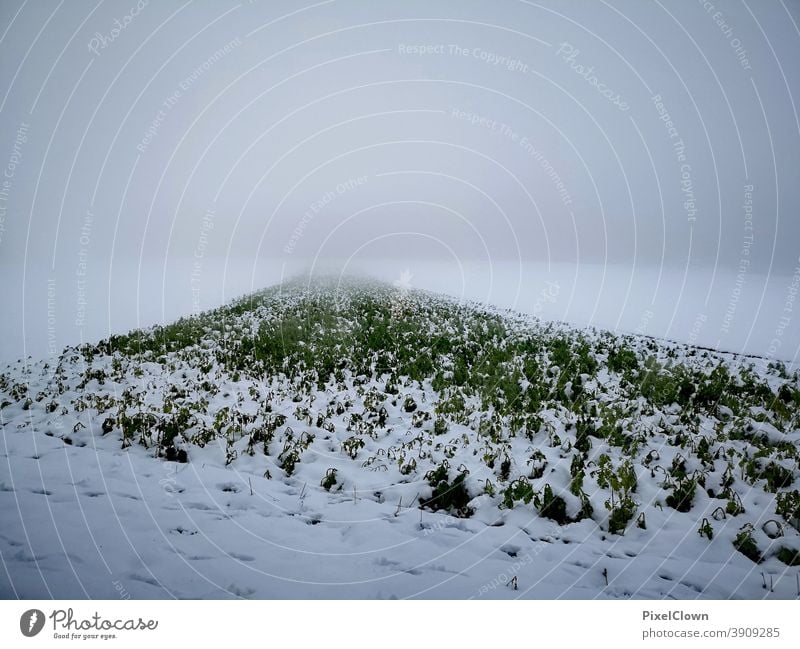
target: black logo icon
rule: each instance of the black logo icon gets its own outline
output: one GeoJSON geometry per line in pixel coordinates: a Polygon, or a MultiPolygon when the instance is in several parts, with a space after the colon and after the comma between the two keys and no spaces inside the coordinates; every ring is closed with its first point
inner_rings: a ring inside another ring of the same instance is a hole
{"type": "Polygon", "coordinates": [[[43,612],[37,609],[30,609],[22,614],[20,621],[20,629],[23,635],[27,637],[32,637],[37,635],[42,629],[45,623],[45,616],[43,612]]]}

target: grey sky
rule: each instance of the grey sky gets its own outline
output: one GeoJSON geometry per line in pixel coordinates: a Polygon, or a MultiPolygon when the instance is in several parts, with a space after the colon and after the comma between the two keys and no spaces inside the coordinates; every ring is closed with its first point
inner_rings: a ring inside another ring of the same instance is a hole
{"type": "MultiPolygon", "coordinates": [[[[799,116],[800,5],[791,1],[427,2],[140,2],[9,2],[0,3],[0,164],[11,173],[0,197],[0,258],[5,276],[2,302],[40,322],[48,276],[58,283],[59,342],[75,340],[83,298],[93,295],[85,316],[113,324],[113,311],[125,304],[160,301],[165,317],[192,305],[192,288],[204,287],[203,305],[214,301],[227,263],[264,280],[277,268],[344,259],[369,264],[370,260],[611,264],[631,268],[695,268],[735,274],[746,258],[749,275],[791,276],[800,255],[800,127],[799,116]],[[144,286],[172,285],[174,293],[142,294],[144,286]]],[[[6,339],[4,357],[21,355],[18,334],[6,339]]],[[[14,319],[16,333],[35,326],[14,319]]]]}

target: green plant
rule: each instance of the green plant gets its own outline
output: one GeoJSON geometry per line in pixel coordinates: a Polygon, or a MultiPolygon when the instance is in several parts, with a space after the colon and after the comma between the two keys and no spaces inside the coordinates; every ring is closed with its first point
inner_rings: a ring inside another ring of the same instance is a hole
{"type": "Polygon", "coordinates": [[[794,490],[790,492],[784,492],[776,494],[776,513],[788,521],[795,519],[800,519],[800,491],[794,490]]]}
{"type": "Polygon", "coordinates": [[[342,442],[342,448],[352,460],[357,458],[359,450],[365,446],[365,442],[362,438],[353,436],[347,439],[342,442]]]}
{"type": "Polygon", "coordinates": [[[575,520],[578,521],[588,518],[591,518],[594,512],[594,509],[588,497],[585,493],[581,492],[579,496],[581,502],[581,506],[579,510],[578,514],[575,520]]]}
{"type": "Polygon", "coordinates": [[[764,485],[764,490],[775,494],[780,488],[785,488],[790,486],[794,479],[793,473],[789,470],[777,463],[773,461],[767,464],[763,469],[756,474],[756,479],[763,479],[766,481],[764,485]]]}
{"type": "Polygon", "coordinates": [[[399,461],[399,470],[402,475],[409,475],[415,471],[417,466],[416,460],[413,457],[405,464],[402,458],[399,461]]]}
{"type": "Polygon", "coordinates": [[[467,471],[460,471],[451,482],[449,476],[449,465],[446,460],[435,469],[428,472],[425,477],[432,489],[432,495],[428,499],[420,498],[421,506],[434,510],[444,510],[454,515],[461,517],[471,516],[473,512],[468,504],[471,499],[465,484],[467,471]]]}
{"type": "Polygon", "coordinates": [[[679,453],[673,460],[671,467],[669,472],[672,477],[678,480],[682,480],[687,477],[686,463],[686,459],[679,453]]]}
{"type": "Polygon", "coordinates": [[[337,482],[336,478],[337,470],[336,468],[329,468],[326,473],[321,482],[321,486],[328,492],[337,482]]]}
{"type": "Polygon", "coordinates": [[[636,491],[637,481],[636,474],[632,461],[628,459],[622,461],[619,466],[615,469],[609,456],[603,453],[598,459],[596,477],[599,486],[604,489],[610,488],[612,492],[612,501],[615,494],[622,496],[626,496],[630,493],[636,491]]]}
{"type": "Polygon", "coordinates": [[[509,480],[511,465],[511,459],[506,455],[501,463],[499,476],[500,480],[505,481],[509,480]]]}
{"type": "Polygon", "coordinates": [[[521,501],[525,504],[529,504],[532,500],[534,496],[534,491],[527,478],[520,476],[509,485],[503,492],[503,503],[505,507],[510,509],[514,507],[515,502],[521,501]]]}
{"type": "Polygon", "coordinates": [[[714,539],[713,538],[713,528],[707,518],[703,518],[699,529],[698,530],[699,535],[702,537],[704,536],[710,540],[714,539]]]}
{"type": "Polygon", "coordinates": [[[626,373],[630,374],[639,368],[639,364],[638,359],[635,353],[629,347],[621,346],[611,350],[608,355],[607,366],[609,371],[617,373],[626,373]]]}
{"type": "Polygon", "coordinates": [[[417,409],[417,405],[415,401],[412,396],[408,396],[404,399],[403,406],[403,410],[407,413],[412,413],[417,409]]]}
{"type": "Polygon", "coordinates": [[[623,534],[627,525],[636,513],[637,505],[633,499],[628,496],[626,496],[614,503],[610,499],[605,502],[606,509],[610,512],[609,521],[609,532],[613,534],[623,534]]]}
{"type": "Polygon", "coordinates": [[[572,494],[576,496],[580,496],[583,492],[583,483],[585,476],[585,471],[582,470],[578,473],[571,479],[569,489],[572,494]]]}
{"type": "Polygon", "coordinates": [[[666,497],[666,504],[676,510],[682,512],[687,512],[691,510],[696,488],[696,480],[693,478],[682,478],[675,484],[673,492],[666,497]]]}
{"type": "Polygon", "coordinates": [[[539,509],[539,513],[543,516],[551,519],[561,525],[567,524],[570,520],[566,512],[566,503],[562,497],[554,494],[550,485],[546,483],[541,497],[535,497],[535,504],[539,509]]]}
{"type": "Polygon", "coordinates": [[[284,449],[284,450],[278,457],[278,462],[282,469],[286,472],[287,476],[291,476],[294,472],[296,464],[300,461],[300,454],[296,447],[291,446],[284,449]]]}
{"type": "Polygon", "coordinates": [[[760,564],[763,559],[756,542],[753,538],[753,526],[749,523],[742,527],[733,542],[734,548],[752,561],[760,564]]]}
{"type": "Polygon", "coordinates": [[[531,469],[530,477],[533,479],[537,479],[542,477],[545,471],[547,464],[547,458],[541,450],[537,449],[530,457],[527,462],[531,469]]]}
{"type": "Polygon", "coordinates": [[[794,567],[800,566],[800,550],[796,550],[785,546],[782,546],[777,553],[777,557],[780,561],[789,566],[794,567]]]}
{"type": "Polygon", "coordinates": [[[730,499],[726,505],[725,512],[730,515],[735,516],[745,512],[745,510],[740,497],[737,492],[733,492],[730,499]]]}

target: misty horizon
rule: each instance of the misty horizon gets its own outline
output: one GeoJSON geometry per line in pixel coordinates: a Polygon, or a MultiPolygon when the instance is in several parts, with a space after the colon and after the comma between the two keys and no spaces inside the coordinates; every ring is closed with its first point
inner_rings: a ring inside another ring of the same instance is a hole
{"type": "Polygon", "coordinates": [[[5,316],[0,356],[7,360],[191,314],[313,268],[352,270],[391,280],[407,267],[420,286],[526,311],[556,274],[568,299],[540,315],[624,331],[641,331],[792,360],[800,348],[792,306],[800,260],[800,189],[793,176],[800,163],[800,123],[794,98],[800,54],[797,4],[619,2],[563,7],[558,3],[362,3],[329,1],[298,7],[291,3],[102,3],[97,6],[5,3],[0,8],[1,119],[0,258],[5,316]],[[593,282],[605,268],[617,284],[593,282]],[[592,308],[593,303],[616,304],[617,313],[592,308]],[[773,343],[783,317],[788,337],[773,343]],[[628,301],[617,299],[636,286],[628,301]]]}

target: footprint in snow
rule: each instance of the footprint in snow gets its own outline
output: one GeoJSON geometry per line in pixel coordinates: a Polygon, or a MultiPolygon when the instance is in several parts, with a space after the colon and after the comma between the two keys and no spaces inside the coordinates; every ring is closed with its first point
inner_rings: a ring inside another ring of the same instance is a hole
{"type": "Polygon", "coordinates": [[[20,547],[24,544],[23,543],[6,536],[0,535],[0,540],[4,541],[5,543],[11,547],[20,547]]]}
{"type": "Polygon", "coordinates": [[[140,497],[136,495],[118,492],[114,495],[116,496],[136,501],[140,501],[140,497]]]}
{"type": "Polygon", "coordinates": [[[150,576],[142,575],[136,573],[132,573],[129,575],[129,579],[157,587],[160,587],[160,585],[156,579],[150,576]]]}
{"type": "Polygon", "coordinates": [[[25,548],[21,548],[17,553],[12,556],[12,560],[17,562],[26,563],[38,563],[46,559],[46,555],[43,554],[37,555],[29,553],[25,548]]]}
{"type": "Polygon", "coordinates": [[[695,584],[685,581],[680,581],[679,583],[683,586],[688,588],[692,590],[697,593],[701,593],[703,592],[702,588],[695,584]]]}
{"type": "Polygon", "coordinates": [[[174,534],[185,535],[193,535],[197,534],[197,530],[188,529],[180,526],[169,531],[174,534]]]}
{"type": "Polygon", "coordinates": [[[218,511],[219,508],[211,506],[202,502],[197,503],[188,503],[184,506],[187,508],[201,511],[218,511]]]}
{"type": "Polygon", "coordinates": [[[237,484],[233,483],[223,483],[218,485],[218,487],[222,492],[229,493],[238,493],[241,491],[241,487],[237,484]]]}
{"type": "Polygon", "coordinates": [[[234,584],[232,584],[227,587],[227,591],[231,594],[237,597],[246,599],[252,597],[256,593],[255,589],[247,587],[240,587],[234,584]]]}

